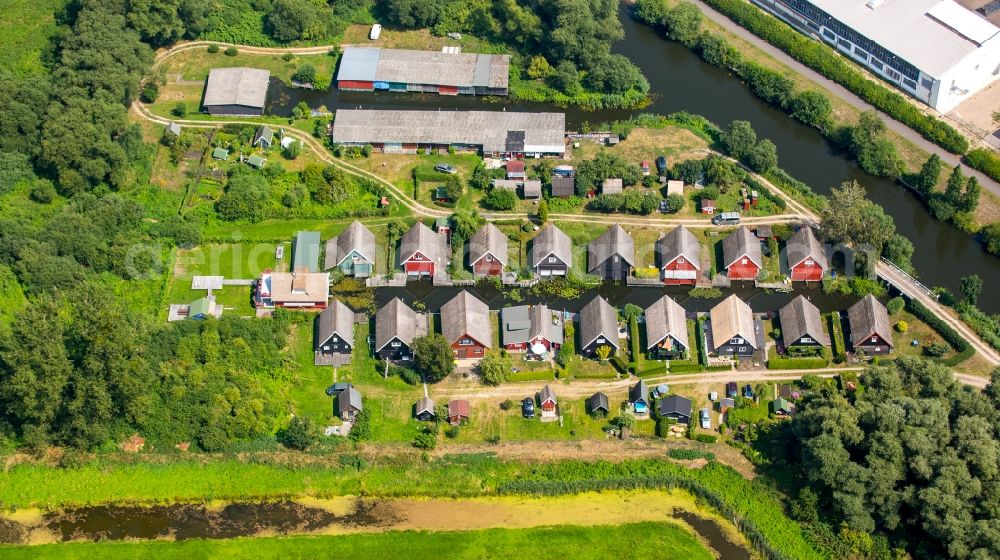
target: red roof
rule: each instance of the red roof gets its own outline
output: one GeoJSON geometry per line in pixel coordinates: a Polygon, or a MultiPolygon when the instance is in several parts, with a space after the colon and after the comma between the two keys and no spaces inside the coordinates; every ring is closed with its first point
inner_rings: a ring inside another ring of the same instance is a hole
{"type": "Polygon", "coordinates": [[[641,162],[641,167],[645,169],[648,169],[650,166],[650,162],[646,160],[645,160],[641,162]]]}
{"type": "Polygon", "coordinates": [[[469,418],[471,409],[469,401],[465,400],[453,400],[449,402],[448,409],[448,414],[449,418],[462,417],[469,418]]]}
{"type": "Polygon", "coordinates": [[[525,168],[525,165],[523,161],[515,160],[506,162],[506,168],[507,172],[524,172],[525,168]]]}

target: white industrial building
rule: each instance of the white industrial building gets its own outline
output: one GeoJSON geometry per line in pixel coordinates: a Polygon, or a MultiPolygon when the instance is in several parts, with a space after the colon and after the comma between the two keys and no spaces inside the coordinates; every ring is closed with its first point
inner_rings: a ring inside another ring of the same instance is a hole
{"type": "Polygon", "coordinates": [[[808,35],[819,38],[909,94],[941,112],[947,112],[998,78],[1000,74],[1000,29],[994,23],[1000,16],[991,2],[971,0],[857,0],[751,0],[756,4],[808,35]]]}

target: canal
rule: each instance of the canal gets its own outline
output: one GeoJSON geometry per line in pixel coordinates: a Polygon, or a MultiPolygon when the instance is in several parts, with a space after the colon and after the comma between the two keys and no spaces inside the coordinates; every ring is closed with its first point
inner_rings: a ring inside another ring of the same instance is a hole
{"type": "MultiPolygon", "coordinates": [[[[987,253],[977,241],[952,226],[933,219],[919,200],[891,181],[874,178],[862,172],[855,163],[837,151],[816,131],[788,118],[786,114],[757,99],[739,80],[726,71],[707,64],[683,46],[663,39],[652,29],[632,19],[623,4],[620,15],[627,37],[615,45],[613,50],[630,58],[641,68],[651,84],[652,104],[641,112],[665,113],[685,111],[702,115],[722,126],[736,119],[750,120],[760,137],[771,139],[778,147],[780,165],[796,178],[808,184],[817,192],[825,194],[844,181],[855,180],[865,186],[872,200],[881,205],[894,218],[898,232],[910,239],[916,247],[913,262],[923,283],[929,286],[945,286],[957,293],[961,276],[976,274],[982,277],[986,286],[1000,285],[1000,259],[987,253]]],[[[564,109],[535,103],[483,104],[483,99],[471,97],[444,97],[436,95],[293,90],[278,85],[272,85],[270,113],[287,114],[302,99],[315,108],[322,105],[331,110],[364,107],[411,109],[432,107],[447,110],[467,109],[550,110],[567,112],[567,127],[577,129],[582,122],[600,123],[629,117],[634,111],[615,110],[588,112],[573,108],[564,109]]],[[[980,299],[980,307],[991,313],[1000,312],[1000,290],[985,290],[980,299]]]]}

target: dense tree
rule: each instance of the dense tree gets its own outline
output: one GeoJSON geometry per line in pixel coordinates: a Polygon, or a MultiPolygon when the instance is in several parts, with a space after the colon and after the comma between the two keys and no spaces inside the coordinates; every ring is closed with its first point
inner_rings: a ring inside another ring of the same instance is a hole
{"type": "Polygon", "coordinates": [[[842,521],[854,530],[870,532],[883,531],[897,539],[917,558],[989,559],[1000,554],[1000,543],[988,528],[1000,522],[997,488],[1000,451],[996,437],[997,398],[993,383],[984,394],[960,386],[946,367],[921,359],[903,356],[890,365],[869,367],[864,376],[865,390],[850,401],[839,393],[810,393],[791,423],[792,447],[799,450],[799,471],[808,481],[834,523],[842,521]]]}
{"type": "Polygon", "coordinates": [[[578,166],[576,172],[576,194],[583,197],[592,189],[599,188],[605,179],[612,178],[621,178],[624,185],[634,185],[641,179],[641,171],[637,165],[628,161],[616,154],[602,150],[594,159],[581,162],[578,166]]]}
{"type": "Polygon", "coordinates": [[[644,93],[649,90],[649,83],[638,68],[623,55],[613,54],[600,58],[590,68],[583,81],[584,85],[594,90],[614,94],[621,94],[631,90],[636,90],[644,93]]]}
{"type": "Polygon", "coordinates": [[[902,174],[903,163],[894,144],[883,136],[886,129],[884,122],[872,110],[861,114],[858,124],[851,129],[850,140],[851,149],[863,169],[870,174],[881,177],[897,178],[902,174]]]}
{"type": "Polygon", "coordinates": [[[537,218],[540,224],[545,224],[548,220],[549,213],[548,202],[544,199],[539,202],[537,210],[537,218]]]}
{"type": "Polygon", "coordinates": [[[479,363],[479,369],[482,381],[488,385],[500,385],[508,380],[513,364],[511,358],[503,351],[489,351],[479,363]]]}
{"type": "Polygon", "coordinates": [[[276,39],[283,42],[320,38],[327,34],[327,25],[326,16],[322,7],[308,0],[275,0],[266,20],[269,34],[276,39]]]}
{"type": "Polygon", "coordinates": [[[261,174],[248,169],[236,168],[230,177],[224,194],[216,201],[216,211],[220,218],[230,221],[239,221],[258,222],[264,218],[268,196],[269,186],[268,182],[261,174]]]}
{"type": "Polygon", "coordinates": [[[832,122],[832,104],[828,96],[822,92],[815,90],[806,90],[795,95],[789,102],[790,110],[792,117],[808,125],[824,130],[830,129],[832,122]]]}
{"type": "Polygon", "coordinates": [[[422,374],[425,380],[430,383],[435,383],[442,380],[453,372],[455,367],[454,353],[448,341],[442,335],[434,333],[415,339],[413,344],[415,369],[422,374]]]}
{"type": "Polygon", "coordinates": [[[962,194],[958,204],[956,206],[959,211],[964,212],[974,212],[978,206],[981,192],[981,186],[976,177],[970,176],[966,183],[965,189],[962,194]]]}
{"type": "Polygon", "coordinates": [[[734,158],[741,160],[749,155],[757,141],[756,134],[750,121],[737,120],[730,123],[730,124],[723,134],[721,141],[728,154],[734,158]]]}
{"type": "Polygon", "coordinates": [[[773,142],[768,139],[761,139],[746,156],[746,164],[753,170],[759,173],[764,173],[772,169],[777,166],[778,160],[777,149],[773,142]]]}
{"type": "Polygon", "coordinates": [[[511,190],[503,188],[492,188],[483,199],[483,202],[486,207],[493,210],[506,211],[514,209],[517,203],[517,195],[511,190]]]}
{"type": "Polygon", "coordinates": [[[1000,255],[1000,222],[997,222],[984,227],[981,233],[984,241],[989,252],[995,255],[1000,255]]]}
{"type": "Polygon", "coordinates": [[[46,108],[49,102],[50,84],[46,77],[38,76],[19,79],[0,67],[0,152],[19,153],[34,157],[39,153],[41,133],[46,108]]]}
{"type": "Polygon", "coordinates": [[[570,60],[561,60],[557,65],[555,71],[550,79],[553,86],[569,95],[574,95],[580,92],[581,86],[581,82],[579,72],[576,66],[570,60]]]}
{"type": "Polygon", "coordinates": [[[318,437],[315,432],[315,428],[310,419],[302,416],[296,415],[291,420],[288,427],[281,434],[281,443],[285,446],[289,448],[302,451],[307,449],[317,442],[318,437]]]}
{"type": "Polygon", "coordinates": [[[976,273],[968,276],[961,278],[960,285],[960,291],[964,297],[964,301],[969,304],[975,306],[978,302],[978,298],[982,292],[984,283],[982,279],[976,273]]]}
{"type": "Polygon", "coordinates": [[[664,211],[669,214],[674,214],[681,210],[685,204],[685,200],[683,196],[676,194],[672,194],[665,197],[664,211]]]}
{"type": "Polygon", "coordinates": [[[949,176],[944,193],[945,198],[952,206],[956,206],[960,203],[964,184],[967,183],[960,165],[956,165],[949,176]]]}
{"type": "Polygon", "coordinates": [[[686,46],[691,47],[697,43],[699,37],[702,19],[702,15],[697,6],[689,2],[683,1],[666,11],[663,18],[663,22],[670,37],[686,46]]]}
{"type": "Polygon", "coordinates": [[[725,68],[734,65],[739,61],[741,56],[738,50],[722,37],[709,33],[702,33],[698,39],[698,52],[702,58],[706,62],[715,66],[725,68]]]}
{"type": "Polygon", "coordinates": [[[909,239],[897,233],[890,237],[884,246],[882,252],[882,256],[891,261],[904,270],[912,270],[912,265],[911,260],[915,249],[913,244],[909,239]]]}
{"type": "Polygon", "coordinates": [[[882,208],[868,199],[864,188],[856,182],[852,181],[832,189],[829,202],[821,213],[821,231],[826,239],[835,242],[847,244],[859,249],[869,245],[877,256],[881,254],[884,247],[895,235],[895,226],[891,216],[887,215],[882,208]]]}
{"type": "Polygon", "coordinates": [[[939,180],[942,169],[942,163],[940,157],[936,154],[932,154],[922,166],[920,171],[915,179],[915,187],[920,194],[926,199],[932,194],[939,180]]]}

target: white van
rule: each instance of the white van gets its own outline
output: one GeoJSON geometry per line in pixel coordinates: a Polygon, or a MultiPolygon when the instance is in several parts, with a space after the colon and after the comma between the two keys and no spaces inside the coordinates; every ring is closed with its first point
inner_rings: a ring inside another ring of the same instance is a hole
{"type": "Polygon", "coordinates": [[[382,30],[382,26],[376,23],[372,27],[369,34],[369,40],[377,40],[380,36],[382,30]]]}

